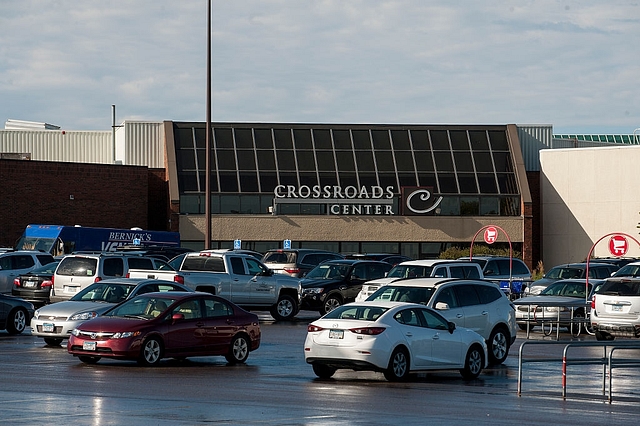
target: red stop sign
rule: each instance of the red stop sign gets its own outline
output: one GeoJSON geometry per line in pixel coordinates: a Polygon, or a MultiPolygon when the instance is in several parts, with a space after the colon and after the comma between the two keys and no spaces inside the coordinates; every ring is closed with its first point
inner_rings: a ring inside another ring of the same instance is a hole
{"type": "Polygon", "coordinates": [[[497,239],[498,232],[496,227],[492,226],[489,226],[484,232],[484,241],[488,244],[493,244],[497,239]]]}
{"type": "Polygon", "coordinates": [[[609,243],[609,250],[612,255],[617,257],[624,256],[627,252],[629,247],[627,239],[621,235],[615,235],[610,238],[609,243]]]}

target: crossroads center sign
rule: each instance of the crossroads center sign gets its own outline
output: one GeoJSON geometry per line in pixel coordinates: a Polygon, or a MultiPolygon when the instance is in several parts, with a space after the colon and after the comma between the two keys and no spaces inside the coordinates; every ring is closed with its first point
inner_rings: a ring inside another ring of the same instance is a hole
{"type": "Polygon", "coordinates": [[[277,185],[274,191],[274,205],[298,203],[303,204],[316,204],[321,203],[326,205],[328,214],[333,215],[421,215],[428,214],[437,208],[442,200],[441,196],[434,195],[430,187],[403,187],[400,196],[401,201],[399,213],[394,202],[398,194],[393,186],[372,186],[368,187],[364,186],[359,187],[351,186],[343,187],[335,185],[311,186],[277,185]]]}

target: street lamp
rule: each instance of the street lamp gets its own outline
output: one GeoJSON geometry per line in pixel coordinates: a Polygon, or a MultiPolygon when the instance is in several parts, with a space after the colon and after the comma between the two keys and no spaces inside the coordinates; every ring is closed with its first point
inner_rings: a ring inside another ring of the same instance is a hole
{"type": "Polygon", "coordinates": [[[206,158],[205,165],[205,217],[206,221],[205,232],[205,240],[204,249],[211,249],[211,189],[210,185],[211,165],[210,161],[211,153],[211,0],[208,0],[207,17],[207,62],[206,105],[206,127],[205,138],[206,136],[205,151],[206,158]]]}

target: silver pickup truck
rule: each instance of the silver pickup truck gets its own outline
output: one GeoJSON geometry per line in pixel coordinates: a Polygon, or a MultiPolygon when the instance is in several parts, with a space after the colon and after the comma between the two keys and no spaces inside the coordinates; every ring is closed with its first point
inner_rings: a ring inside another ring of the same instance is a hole
{"type": "Polygon", "coordinates": [[[253,256],[226,251],[206,250],[201,252],[188,253],[183,259],[178,269],[177,273],[184,278],[184,284],[197,291],[203,291],[218,295],[227,299],[246,309],[269,310],[275,320],[290,320],[299,312],[301,290],[299,279],[282,274],[276,274],[253,256]]]}

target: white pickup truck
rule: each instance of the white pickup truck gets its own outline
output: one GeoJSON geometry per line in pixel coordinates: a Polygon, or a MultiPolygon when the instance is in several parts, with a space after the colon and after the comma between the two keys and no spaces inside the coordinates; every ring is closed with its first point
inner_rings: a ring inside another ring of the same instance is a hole
{"type": "Polygon", "coordinates": [[[197,291],[203,291],[218,295],[225,298],[246,309],[264,310],[268,309],[273,317],[277,320],[290,320],[299,312],[301,290],[299,279],[282,274],[276,274],[253,256],[227,251],[206,250],[201,252],[189,253],[185,255],[178,269],[177,274],[184,278],[184,284],[197,291]]]}

